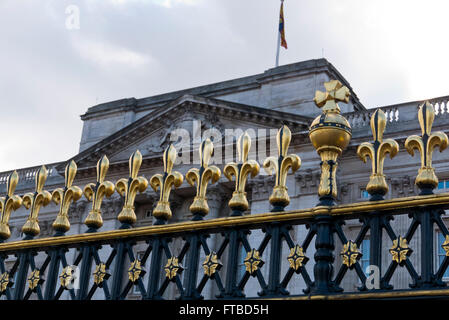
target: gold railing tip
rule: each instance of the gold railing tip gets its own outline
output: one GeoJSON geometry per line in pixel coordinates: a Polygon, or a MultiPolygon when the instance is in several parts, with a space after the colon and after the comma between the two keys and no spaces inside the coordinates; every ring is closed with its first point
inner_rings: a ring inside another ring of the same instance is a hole
{"type": "Polygon", "coordinates": [[[134,203],[137,192],[141,192],[145,191],[148,186],[148,180],[142,176],[138,176],[139,171],[142,160],[142,156],[138,149],[137,151],[130,156],[129,163],[129,178],[127,179],[123,178],[118,180],[115,185],[115,188],[120,195],[125,197],[124,205],[121,211],[118,216],[118,220],[123,224],[127,224],[131,225],[137,221],[137,218],[134,209],[134,203]]]}
{"type": "Polygon", "coordinates": [[[374,141],[373,143],[368,142],[364,142],[359,145],[356,153],[363,162],[366,163],[368,158],[370,158],[372,162],[372,172],[368,183],[366,187],[367,192],[372,196],[370,200],[381,200],[386,193],[388,192],[389,188],[383,172],[384,168],[384,161],[388,153],[391,159],[396,156],[399,150],[399,145],[394,139],[382,139],[386,128],[387,120],[384,112],[380,109],[376,109],[371,116],[370,123],[371,128],[374,141]]]}
{"type": "Polygon", "coordinates": [[[419,106],[418,115],[419,123],[421,128],[422,136],[413,135],[408,137],[405,142],[405,147],[408,153],[413,157],[415,148],[420,153],[421,163],[421,167],[415,180],[415,184],[421,189],[421,195],[426,194],[432,194],[434,189],[438,184],[438,179],[432,166],[432,155],[434,150],[438,147],[440,152],[447,148],[448,142],[448,138],[446,134],[441,131],[433,133],[431,132],[435,114],[433,106],[427,101],[419,106]]]}
{"type": "Polygon", "coordinates": [[[256,160],[248,160],[248,157],[251,145],[251,136],[245,131],[239,138],[237,142],[237,150],[239,154],[239,163],[231,162],[225,165],[223,169],[223,174],[229,181],[233,180],[232,176],[235,176],[235,190],[229,204],[230,207],[233,211],[233,215],[241,215],[243,211],[247,210],[249,206],[246,196],[245,188],[248,176],[254,177],[260,172],[260,167],[256,160]]]}
{"type": "Polygon", "coordinates": [[[43,190],[43,187],[47,179],[48,171],[43,165],[36,173],[35,180],[35,193],[28,193],[23,196],[23,201],[22,203],[26,209],[31,209],[29,216],[22,228],[22,232],[28,236],[37,236],[40,232],[40,228],[38,222],[38,218],[39,212],[41,207],[47,205],[51,202],[52,196],[49,191],[43,190]]]}
{"type": "Polygon", "coordinates": [[[103,220],[101,214],[101,207],[104,197],[110,197],[115,191],[115,184],[109,181],[104,181],[109,168],[109,160],[106,155],[103,155],[97,163],[96,170],[97,168],[97,179],[96,183],[90,183],[85,186],[83,190],[84,195],[88,200],[92,202],[92,207],[89,213],[84,222],[92,231],[100,228],[103,224],[103,220]]]}
{"type": "Polygon", "coordinates": [[[0,222],[0,238],[4,240],[8,239],[11,234],[9,226],[9,221],[11,213],[21,207],[23,201],[21,197],[14,194],[14,192],[19,180],[19,177],[15,169],[7,178],[7,196],[1,197],[0,200],[0,209],[1,213],[0,222]]]}
{"type": "Polygon", "coordinates": [[[290,203],[290,199],[288,195],[286,184],[286,179],[289,168],[293,173],[299,169],[301,165],[301,160],[299,156],[295,154],[287,155],[289,146],[291,139],[291,132],[288,127],[285,125],[278,130],[277,136],[278,158],[273,157],[269,157],[263,162],[263,167],[267,174],[271,175],[274,174],[276,175],[274,188],[269,200],[274,207],[273,211],[282,211],[290,203]]]}
{"type": "Polygon", "coordinates": [[[203,216],[207,215],[209,212],[209,208],[206,196],[208,183],[216,183],[219,179],[221,175],[221,170],[215,166],[209,166],[209,163],[213,154],[213,144],[210,139],[206,139],[200,144],[199,152],[201,163],[201,168],[191,168],[186,174],[186,181],[192,186],[197,185],[196,192],[192,205],[189,208],[194,215],[194,220],[201,220],[203,216]]]}
{"type": "Polygon", "coordinates": [[[166,221],[171,218],[172,214],[170,207],[169,198],[172,187],[178,188],[183,183],[184,179],[183,175],[180,172],[172,170],[177,157],[177,152],[172,143],[166,149],[163,154],[164,174],[156,174],[152,176],[149,183],[155,192],[157,192],[159,188],[160,196],[155,209],[153,211],[153,216],[157,218],[156,224],[162,224],[166,221]]]}

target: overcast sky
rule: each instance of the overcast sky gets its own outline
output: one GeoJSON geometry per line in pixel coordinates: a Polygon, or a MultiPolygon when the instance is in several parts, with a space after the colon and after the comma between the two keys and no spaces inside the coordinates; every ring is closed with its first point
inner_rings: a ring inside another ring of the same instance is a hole
{"type": "MultiPolygon", "coordinates": [[[[82,129],[81,115],[91,106],[108,101],[129,97],[139,98],[259,73],[274,66],[280,1],[275,0],[0,0],[0,106],[1,110],[0,171],[66,160],[77,153],[82,129]],[[66,23],[73,11],[65,12],[71,4],[79,9],[79,29],[67,29],[66,23]]],[[[288,50],[281,48],[280,65],[324,57],[330,61],[351,84],[362,103],[369,108],[414,100],[430,98],[449,94],[449,48],[448,33],[449,1],[375,0],[285,0],[284,11],[288,50]]]]}

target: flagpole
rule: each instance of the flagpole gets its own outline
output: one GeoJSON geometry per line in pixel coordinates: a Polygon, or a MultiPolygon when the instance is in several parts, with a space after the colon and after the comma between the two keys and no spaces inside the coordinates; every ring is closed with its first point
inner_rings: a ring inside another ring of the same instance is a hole
{"type": "Polygon", "coordinates": [[[279,65],[279,57],[281,42],[281,35],[279,30],[278,32],[277,49],[276,58],[275,67],[278,67],[279,65]]]}
{"type": "MultiPolygon", "coordinates": [[[[279,58],[281,42],[281,33],[279,29],[279,25],[278,28],[278,33],[277,46],[276,59],[275,63],[275,67],[278,67],[279,65],[279,58]]],[[[281,0],[281,4],[282,4],[284,0],[281,0]]]]}

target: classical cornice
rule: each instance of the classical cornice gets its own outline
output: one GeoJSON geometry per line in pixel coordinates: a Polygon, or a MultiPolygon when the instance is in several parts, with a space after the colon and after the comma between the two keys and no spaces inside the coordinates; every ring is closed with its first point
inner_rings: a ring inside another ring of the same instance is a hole
{"type": "MultiPolygon", "coordinates": [[[[294,131],[303,131],[307,129],[312,119],[308,117],[252,106],[215,99],[189,95],[185,95],[152,112],[97,143],[67,161],[74,160],[78,165],[79,171],[94,166],[97,160],[104,154],[109,156],[118,152],[127,147],[130,143],[134,143],[162,128],[170,126],[176,119],[180,119],[187,114],[190,115],[195,114],[214,115],[232,120],[237,119],[256,124],[260,127],[273,128],[277,128],[284,124],[288,126],[294,131]]],[[[159,160],[161,155],[144,159],[147,161],[152,159],[159,160]]],[[[57,169],[61,171],[65,168],[61,164],[57,169]]]]}

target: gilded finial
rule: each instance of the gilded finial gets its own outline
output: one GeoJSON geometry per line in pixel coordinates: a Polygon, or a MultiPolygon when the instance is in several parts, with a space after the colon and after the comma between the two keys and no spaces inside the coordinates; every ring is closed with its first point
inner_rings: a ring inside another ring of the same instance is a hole
{"type": "Polygon", "coordinates": [[[237,148],[239,159],[239,163],[232,162],[227,164],[224,168],[223,173],[232,182],[232,176],[235,176],[235,189],[229,202],[229,206],[233,211],[232,215],[234,216],[241,215],[244,211],[248,210],[249,205],[246,196],[245,188],[249,173],[253,178],[259,173],[260,167],[258,163],[254,160],[248,160],[249,151],[251,147],[251,138],[247,132],[246,132],[240,136],[237,143],[237,148]]]}
{"type": "Polygon", "coordinates": [[[22,231],[29,239],[39,234],[40,230],[38,220],[38,216],[41,206],[45,206],[49,204],[51,200],[51,194],[47,191],[42,189],[45,183],[48,175],[48,171],[44,165],[36,172],[35,179],[35,193],[28,193],[23,196],[23,204],[27,209],[31,209],[29,216],[26,222],[22,227],[22,231]]]}
{"type": "Polygon", "coordinates": [[[134,203],[136,195],[138,191],[141,193],[146,190],[148,184],[148,180],[142,176],[137,176],[142,162],[142,156],[138,149],[137,151],[132,154],[129,160],[129,170],[130,170],[128,179],[123,178],[117,181],[115,186],[117,191],[120,195],[125,197],[124,205],[122,210],[118,216],[118,220],[123,224],[127,224],[131,225],[136,222],[137,218],[134,209],[134,203]]]}
{"type": "Polygon", "coordinates": [[[275,185],[272,193],[269,199],[270,203],[275,207],[272,211],[282,211],[290,202],[288,191],[286,184],[287,175],[290,168],[293,173],[299,169],[301,165],[301,158],[295,154],[287,154],[291,139],[291,132],[288,127],[285,125],[279,129],[276,138],[278,150],[278,158],[273,157],[269,157],[264,161],[263,166],[266,172],[270,175],[275,174],[275,185]]]}
{"type": "Polygon", "coordinates": [[[327,92],[323,92],[318,90],[316,91],[314,101],[317,106],[321,108],[324,113],[333,112],[340,113],[340,109],[336,101],[340,101],[348,103],[349,99],[350,93],[349,89],[345,86],[342,85],[340,81],[336,80],[332,80],[324,83],[325,88],[327,92]]]}
{"type": "Polygon", "coordinates": [[[196,195],[192,204],[190,210],[194,216],[193,220],[200,220],[209,213],[209,208],[206,196],[206,192],[209,181],[213,184],[217,182],[221,176],[221,172],[219,168],[215,166],[209,166],[210,159],[213,154],[213,144],[209,138],[202,142],[199,151],[201,162],[201,168],[193,168],[188,171],[186,175],[186,181],[192,186],[197,185],[196,195]]]}
{"type": "Polygon", "coordinates": [[[68,211],[71,203],[75,202],[81,198],[82,194],[82,190],[78,187],[72,185],[76,175],[77,171],[77,166],[75,161],[71,160],[69,164],[65,168],[65,184],[64,188],[59,188],[55,189],[52,193],[52,201],[60,205],[59,211],[57,217],[52,225],[53,229],[57,232],[57,234],[61,235],[70,229],[70,225],[68,217],[68,211]]]}
{"type": "Polygon", "coordinates": [[[337,158],[348,145],[352,135],[352,131],[348,122],[340,113],[340,109],[336,101],[348,102],[350,93],[349,89],[341,84],[338,80],[332,80],[324,83],[327,92],[317,91],[314,100],[317,106],[322,108],[323,113],[315,118],[309,129],[309,137],[321,159],[321,175],[318,193],[320,200],[319,205],[334,205],[337,194],[336,174],[338,163],[337,158]]]}
{"type": "Polygon", "coordinates": [[[405,142],[405,147],[410,155],[414,156],[414,150],[416,149],[420,152],[421,158],[421,167],[416,178],[415,183],[421,190],[421,194],[432,194],[434,189],[438,184],[438,179],[432,166],[432,155],[435,148],[438,147],[441,153],[447,147],[448,143],[448,137],[444,132],[438,131],[440,132],[431,133],[431,131],[435,115],[433,106],[427,101],[419,106],[418,117],[422,133],[421,137],[414,135],[407,138],[405,142]]]}
{"type": "Polygon", "coordinates": [[[182,184],[183,180],[183,175],[177,171],[172,171],[173,167],[175,161],[177,156],[177,152],[174,146],[171,143],[164,152],[163,156],[164,174],[154,174],[150,180],[150,185],[156,193],[159,187],[160,191],[160,198],[153,212],[153,215],[157,220],[155,224],[164,224],[167,220],[171,218],[172,214],[170,207],[169,198],[172,186],[178,188],[182,184]]]}
{"type": "Polygon", "coordinates": [[[22,200],[21,196],[13,195],[19,180],[19,177],[16,171],[14,171],[8,176],[6,188],[7,192],[6,196],[0,198],[0,210],[1,214],[0,221],[0,239],[5,240],[9,238],[11,234],[9,226],[9,221],[11,212],[17,210],[22,204],[22,200]]]}
{"type": "Polygon", "coordinates": [[[357,153],[361,160],[366,163],[368,157],[370,157],[372,161],[372,171],[369,182],[366,188],[367,192],[371,195],[371,200],[382,200],[384,195],[388,192],[388,188],[383,171],[384,167],[384,161],[388,153],[391,159],[398,153],[399,147],[398,143],[392,139],[387,139],[383,140],[383,136],[386,126],[387,120],[385,114],[381,109],[377,109],[371,117],[370,123],[374,141],[373,143],[364,142],[357,148],[357,153]]]}
{"type": "Polygon", "coordinates": [[[91,232],[99,228],[103,225],[103,220],[101,214],[101,205],[104,197],[110,197],[114,193],[115,189],[115,185],[109,181],[105,181],[106,174],[109,168],[109,161],[106,155],[103,155],[97,163],[96,170],[97,168],[97,179],[96,183],[90,183],[85,186],[83,192],[86,198],[90,201],[92,201],[92,208],[89,213],[84,222],[88,226],[91,232]]]}

